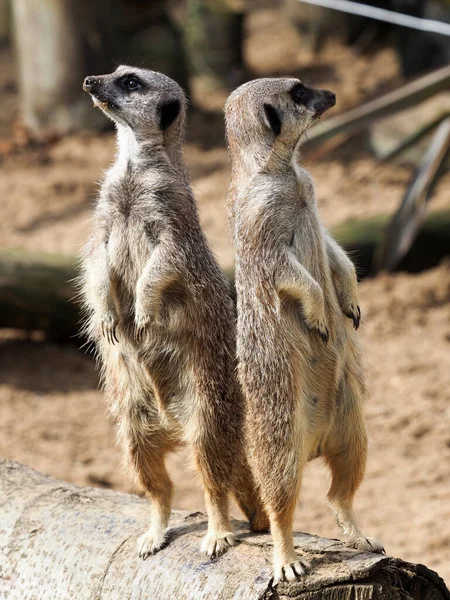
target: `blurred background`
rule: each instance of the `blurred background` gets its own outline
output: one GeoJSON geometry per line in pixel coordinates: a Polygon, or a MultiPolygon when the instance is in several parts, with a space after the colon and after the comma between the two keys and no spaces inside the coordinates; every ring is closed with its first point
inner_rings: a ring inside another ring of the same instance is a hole
{"type": "MultiPolygon", "coordinates": [[[[367,417],[371,443],[367,476],[357,496],[356,509],[364,531],[383,542],[388,553],[429,566],[450,582],[450,179],[448,156],[450,136],[450,0],[379,0],[366,5],[444,24],[437,34],[289,0],[96,0],[0,0],[0,455],[77,484],[132,491],[130,478],[122,469],[112,426],[108,419],[93,359],[76,336],[79,317],[72,280],[76,273],[76,256],[88,235],[98,182],[115,154],[114,134],[108,122],[80,89],[84,76],[112,71],[121,62],[163,71],[184,86],[191,100],[186,158],[207,236],[223,268],[231,274],[234,260],[226,223],[225,202],[230,175],[221,109],[228,93],[242,82],[255,77],[284,75],[297,76],[306,83],[335,90],[338,105],[311,131],[302,160],[314,177],[320,212],[324,222],[351,253],[361,276],[360,294],[364,320],[360,333],[365,349],[370,389],[367,417]]],[[[340,533],[326,507],[328,474],[318,460],[308,465],[294,525],[299,530],[335,538],[340,533]]],[[[175,508],[203,510],[202,492],[182,453],[170,459],[169,469],[176,484],[175,508]]]]}

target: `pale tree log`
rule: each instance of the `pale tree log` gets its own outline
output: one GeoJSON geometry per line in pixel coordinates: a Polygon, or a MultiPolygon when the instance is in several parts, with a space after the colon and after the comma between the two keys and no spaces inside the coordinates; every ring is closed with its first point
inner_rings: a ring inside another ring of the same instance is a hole
{"type": "Polygon", "coordinates": [[[144,499],[107,490],[77,487],[40,474],[22,465],[9,461],[0,461],[0,553],[2,557],[0,572],[0,597],[10,600],[197,600],[288,600],[450,600],[450,593],[438,575],[424,566],[411,564],[388,556],[364,553],[348,549],[338,541],[304,534],[295,534],[295,547],[312,562],[312,572],[298,583],[273,587],[271,577],[271,535],[251,535],[243,522],[235,523],[241,543],[219,559],[208,561],[199,552],[200,541],[206,530],[205,517],[199,513],[173,512],[171,520],[171,542],[167,547],[145,561],[138,558],[135,541],[148,528],[149,504],[144,499]]]}

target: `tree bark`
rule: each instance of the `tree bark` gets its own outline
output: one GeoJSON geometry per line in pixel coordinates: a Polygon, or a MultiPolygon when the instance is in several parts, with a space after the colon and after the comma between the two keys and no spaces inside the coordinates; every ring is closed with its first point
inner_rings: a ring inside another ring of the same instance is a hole
{"type": "Polygon", "coordinates": [[[112,70],[115,45],[118,43],[113,30],[116,1],[100,0],[91,3],[86,0],[13,0],[13,12],[15,39],[18,62],[18,73],[23,119],[31,134],[40,139],[61,135],[73,130],[95,127],[105,128],[105,120],[99,112],[92,109],[92,101],[80,90],[85,76],[112,70]]]}
{"type": "Polygon", "coordinates": [[[210,599],[271,600],[291,599],[296,600],[450,600],[450,594],[441,578],[423,565],[415,565],[388,556],[364,553],[346,548],[340,541],[295,533],[295,547],[312,562],[312,571],[298,583],[273,586],[271,576],[271,536],[249,534],[246,523],[234,522],[242,542],[219,559],[208,561],[199,551],[200,538],[205,534],[207,523],[203,514],[173,511],[170,524],[171,533],[169,546],[145,561],[138,558],[135,541],[149,526],[149,503],[138,497],[100,489],[82,488],[42,475],[20,464],[5,460],[0,462],[0,550],[2,557],[0,576],[0,597],[10,600],[90,599],[94,600],[206,600],[210,599]]]}

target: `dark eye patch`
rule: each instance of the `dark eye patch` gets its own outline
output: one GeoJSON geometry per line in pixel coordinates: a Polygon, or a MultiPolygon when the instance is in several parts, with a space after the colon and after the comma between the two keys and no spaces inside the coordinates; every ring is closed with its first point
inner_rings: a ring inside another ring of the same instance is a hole
{"type": "Polygon", "coordinates": [[[296,104],[308,106],[312,102],[314,95],[314,90],[301,84],[296,84],[292,89],[290,93],[293,100],[296,104]]]}
{"type": "Polygon", "coordinates": [[[128,92],[133,92],[139,90],[143,88],[143,82],[138,76],[129,74],[122,77],[117,80],[117,82],[121,88],[128,92]]]}
{"type": "Polygon", "coordinates": [[[272,105],[268,104],[264,104],[264,109],[266,117],[271,129],[275,136],[277,136],[281,133],[282,123],[279,115],[276,110],[272,105]]]}
{"type": "Polygon", "coordinates": [[[167,129],[174,121],[180,113],[181,105],[179,100],[175,99],[167,102],[161,105],[160,110],[160,127],[163,131],[167,129]]]}

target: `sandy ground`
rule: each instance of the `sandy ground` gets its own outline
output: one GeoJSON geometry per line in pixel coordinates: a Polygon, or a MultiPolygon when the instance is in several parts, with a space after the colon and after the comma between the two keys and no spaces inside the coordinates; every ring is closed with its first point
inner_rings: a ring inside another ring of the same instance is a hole
{"type": "MultiPolygon", "coordinates": [[[[367,476],[357,496],[356,511],[366,533],[383,541],[388,552],[436,569],[449,583],[450,569],[450,262],[417,276],[402,274],[363,281],[360,292],[365,320],[360,332],[366,351],[371,396],[366,409],[371,442],[367,476]]],[[[59,346],[12,331],[0,332],[0,456],[20,461],[44,472],[80,484],[132,491],[129,474],[123,472],[92,360],[73,346],[59,346]]],[[[21,136],[10,128],[17,114],[17,96],[8,54],[0,53],[0,188],[1,208],[0,233],[1,245],[75,255],[86,238],[98,179],[114,154],[113,134],[71,136],[45,147],[11,147],[10,140],[21,136]]],[[[313,57],[299,50],[295,31],[282,24],[273,10],[259,10],[249,19],[246,55],[256,76],[291,71],[337,92],[341,111],[398,82],[396,55],[387,48],[370,57],[353,55],[346,47],[329,46],[313,57]],[[283,47],[275,46],[280,37],[285,41],[283,47]]],[[[411,174],[411,167],[376,163],[369,155],[345,149],[309,166],[315,178],[320,211],[327,226],[354,218],[394,211],[411,174]]],[[[224,206],[230,169],[222,141],[221,115],[197,112],[192,115],[186,155],[203,223],[214,251],[225,268],[234,262],[226,227],[224,206]]],[[[324,503],[329,476],[318,460],[307,466],[295,523],[297,529],[336,538],[340,534],[324,503]]],[[[175,507],[192,510],[203,509],[202,493],[184,454],[171,457],[169,469],[176,484],[175,507]]],[[[437,207],[449,206],[448,188],[450,180],[448,173],[439,184],[432,204],[437,207]]]]}

